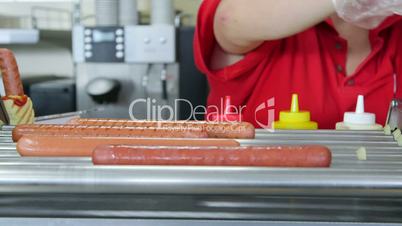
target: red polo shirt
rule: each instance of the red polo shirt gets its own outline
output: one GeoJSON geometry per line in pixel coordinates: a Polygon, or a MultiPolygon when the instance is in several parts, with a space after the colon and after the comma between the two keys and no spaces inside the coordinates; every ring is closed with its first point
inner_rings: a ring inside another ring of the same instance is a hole
{"type": "Polygon", "coordinates": [[[232,96],[233,106],[243,106],[244,121],[252,122],[257,128],[269,124],[268,112],[275,110],[275,119],[278,119],[279,111],[289,109],[292,93],[299,93],[300,108],[311,112],[312,120],[317,121],[321,129],[333,129],[336,123],[343,120],[343,114],[347,111],[354,111],[358,94],[365,95],[366,111],[375,113],[377,117],[377,123],[385,124],[389,104],[394,94],[394,83],[399,87],[396,92],[397,98],[402,98],[402,44],[402,21],[400,16],[391,16],[377,28],[370,31],[370,40],[372,47],[372,52],[350,77],[346,77],[345,72],[347,53],[347,41],[340,37],[329,20],[321,23],[301,33],[284,39],[264,42],[260,47],[246,54],[243,60],[219,70],[211,70],[210,65],[212,51],[217,44],[213,31],[213,20],[215,12],[220,0],[204,0],[199,11],[194,46],[196,64],[201,71],[207,75],[210,87],[208,105],[220,105],[221,98],[227,95],[232,96]],[[263,104],[275,97],[275,105],[271,107],[263,104]]]}

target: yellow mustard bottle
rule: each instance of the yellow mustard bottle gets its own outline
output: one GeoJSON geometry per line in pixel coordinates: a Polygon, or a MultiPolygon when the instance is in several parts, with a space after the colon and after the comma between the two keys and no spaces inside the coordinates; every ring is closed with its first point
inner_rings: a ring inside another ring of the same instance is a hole
{"type": "Polygon", "coordinates": [[[299,108],[298,94],[293,94],[292,97],[291,107],[289,111],[281,111],[279,117],[279,121],[275,121],[272,126],[273,126],[273,129],[286,130],[317,130],[319,125],[315,122],[311,121],[310,112],[306,111],[300,111],[299,108]]]}

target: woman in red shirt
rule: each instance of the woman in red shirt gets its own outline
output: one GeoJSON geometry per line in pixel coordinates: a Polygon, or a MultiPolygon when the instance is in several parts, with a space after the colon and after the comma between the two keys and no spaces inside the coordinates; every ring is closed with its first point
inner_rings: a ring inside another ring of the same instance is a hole
{"type": "MultiPolygon", "coordinates": [[[[395,15],[384,18],[379,25],[372,29],[361,28],[340,18],[332,0],[216,0],[204,0],[199,11],[194,47],[196,63],[200,70],[207,75],[210,86],[208,106],[220,106],[223,97],[228,95],[232,96],[232,104],[241,109],[245,121],[253,122],[256,127],[264,127],[270,124],[269,112],[275,111],[275,119],[278,118],[279,111],[289,109],[292,93],[298,93],[301,109],[310,111],[313,120],[318,122],[321,129],[333,129],[338,121],[342,121],[344,112],[354,110],[357,95],[365,95],[366,111],[376,113],[378,123],[385,124],[389,104],[394,96],[402,98],[401,84],[402,54],[402,17],[395,15]]],[[[379,4],[386,0],[378,0],[379,4]]]]}

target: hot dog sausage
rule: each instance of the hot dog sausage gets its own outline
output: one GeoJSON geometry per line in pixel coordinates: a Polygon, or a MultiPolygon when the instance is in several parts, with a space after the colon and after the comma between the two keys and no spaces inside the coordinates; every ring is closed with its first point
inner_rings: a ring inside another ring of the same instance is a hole
{"type": "Polygon", "coordinates": [[[195,121],[137,121],[127,120],[105,119],[86,119],[77,118],[70,120],[70,124],[94,125],[101,126],[119,126],[142,127],[174,127],[195,128],[199,128],[207,132],[209,138],[215,138],[242,139],[251,139],[255,138],[255,129],[253,125],[249,123],[245,122],[237,123],[223,122],[215,123],[217,122],[195,121]]]}
{"type": "Polygon", "coordinates": [[[16,60],[14,55],[13,52],[8,49],[0,48],[0,68],[1,70],[3,83],[6,95],[7,96],[23,96],[24,92],[22,82],[20,78],[20,75],[16,60]]]}
{"type": "Polygon", "coordinates": [[[107,126],[76,125],[55,125],[37,124],[35,125],[19,125],[14,128],[12,132],[12,137],[15,142],[19,140],[22,136],[31,134],[40,135],[68,135],[73,136],[77,135],[82,136],[102,136],[107,137],[111,136],[134,137],[161,137],[168,138],[166,137],[187,138],[206,138],[208,137],[207,133],[199,128],[182,128],[174,127],[164,128],[148,127],[144,128],[140,127],[107,126]]]}
{"type": "Polygon", "coordinates": [[[274,146],[270,147],[144,147],[121,145],[108,145],[106,146],[100,146],[95,149],[92,156],[93,163],[101,165],[162,165],[203,166],[241,166],[264,167],[329,167],[331,163],[331,153],[328,148],[321,146],[286,146],[278,147],[274,146]]]}
{"type": "Polygon", "coordinates": [[[31,156],[54,157],[68,157],[91,156],[94,149],[99,145],[116,144],[124,144],[142,146],[237,146],[241,145],[235,140],[217,139],[185,139],[171,138],[167,139],[159,138],[139,138],[117,137],[96,137],[64,136],[48,136],[26,135],[19,140],[17,144],[17,150],[21,156],[31,156]]]}

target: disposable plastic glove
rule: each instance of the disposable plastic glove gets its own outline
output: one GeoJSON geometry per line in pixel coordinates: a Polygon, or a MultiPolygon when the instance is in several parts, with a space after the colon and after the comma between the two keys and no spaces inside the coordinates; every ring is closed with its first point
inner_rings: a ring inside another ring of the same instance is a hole
{"type": "Polygon", "coordinates": [[[337,14],[343,19],[348,22],[367,29],[371,29],[376,27],[388,17],[394,14],[402,15],[402,0],[332,0],[334,4],[337,14]]]}

